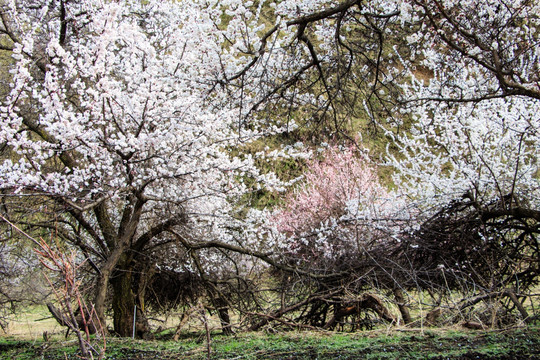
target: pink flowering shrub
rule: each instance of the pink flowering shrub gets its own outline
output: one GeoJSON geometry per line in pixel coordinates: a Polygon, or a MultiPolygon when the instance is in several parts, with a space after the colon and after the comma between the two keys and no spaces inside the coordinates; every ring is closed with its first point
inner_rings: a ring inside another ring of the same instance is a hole
{"type": "Polygon", "coordinates": [[[280,235],[282,248],[286,257],[290,257],[293,262],[305,262],[311,265],[322,261],[328,266],[342,266],[345,258],[351,259],[350,255],[364,253],[377,244],[385,241],[400,229],[395,220],[399,202],[380,184],[375,167],[365,156],[359,156],[353,148],[344,148],[333,146],[326,150],[322,159],[317,159],[310,162],[304,175],[304,182],[286,197],[284,205],[273,214],[270,221],[280,235]]]}

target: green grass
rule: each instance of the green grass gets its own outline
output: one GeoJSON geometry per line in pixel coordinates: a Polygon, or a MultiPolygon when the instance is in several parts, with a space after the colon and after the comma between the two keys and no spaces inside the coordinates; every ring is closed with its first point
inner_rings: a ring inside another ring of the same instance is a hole
{"type": "MultiPolygon", "coordinates": [[[[261,359],[407,359],[535,359],[540,357],[540,326],[499,331],[470,331],[454,329],[441,329],[397,331],[386,332],[381,330],[352,333],[310,332],[292,332],[275,334],[255,333],[244,333],[229,337],[216,334],[212,334],[212,359],[241,359],[246,360],[261,359]]],[[[205,336],[201,333],[185,333],[180,341],[160,340],[149,341],[113,338],[108,339],[105,359],[111,360],[162,359],[177,359],[198,360],[207,359],[205,336]]],[[[17,359],[24,360],[45,359],[54,360],[79,358],[76,340],[54,340],[47,342],[40,340],[17,340],[13,338],[0,338],[0,359],[17,359]]]]}

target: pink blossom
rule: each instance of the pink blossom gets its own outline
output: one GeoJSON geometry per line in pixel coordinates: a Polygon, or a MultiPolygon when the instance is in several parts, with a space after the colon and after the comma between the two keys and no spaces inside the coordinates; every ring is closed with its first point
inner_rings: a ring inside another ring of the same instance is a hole
{"type": "Polygon", "coordinates": [[[388,193],[380,184],[376,172],[375,166],[366,158],[358,155],[354,148],[342,148],[334,146],[327,150],[322,160],[313,160],[308,164],[308,168],[304,176],[305,180],[303,184],[294,191],[287,195],[282,209],[275,213],[273,219],[279,231],[292,235],[297,235],[318,228],[320,224],[327,222],[331,218],[339,219],[349,212],[362,212],[369,211],[377,201],[388,198],[388,193]],[[349,208],[355,203],[354,209],[349,208]]]}

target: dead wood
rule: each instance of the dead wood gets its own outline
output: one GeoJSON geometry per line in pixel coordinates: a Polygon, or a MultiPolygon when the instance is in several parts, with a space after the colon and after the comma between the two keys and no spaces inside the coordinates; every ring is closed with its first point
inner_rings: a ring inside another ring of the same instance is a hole
{"type": "Polygon", "coordinates": [[[372,294],[364,294],[359,300],[351,304],[350,303],[345,306],[338,304],[335,305],[336,310],[333,317],[324,325],[323,329],[332,329],[345,317],[359,314],[367,310],[372,310],[382,319],[392,323],[397,321],[396,319],[384,305],[380,298],[372,294]]]}
{"type": "Polygon", "coordinates": [[[68,333],[70,329],[71,331],[84,330],[87,326],[89,334],[93,334],[97,332],[97,328],[94,321],[95,316],[93,317],[87,313],[83,318],[82,313],[74,314],[73,320],[69,314],[63,313],[51,303],[46,303],[47,307],[49,311],[55,319],[60,325],[68,328],[68,333]]]}

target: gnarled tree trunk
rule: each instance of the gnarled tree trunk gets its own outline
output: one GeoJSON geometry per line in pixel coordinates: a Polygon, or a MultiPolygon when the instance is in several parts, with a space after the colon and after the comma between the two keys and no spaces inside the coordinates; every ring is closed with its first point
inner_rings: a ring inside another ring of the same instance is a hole
{"type": "Polygon", "coordinates": [[[112,302],[114,330],[119,336],[126,337],[131,337],[133,333],[133,318],[135,307],[135,298],[131,287],[132,277],[132,272],[128,269],[117,269],[112,277],[110,281],[113,292],[112,302]]]}

